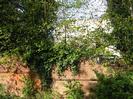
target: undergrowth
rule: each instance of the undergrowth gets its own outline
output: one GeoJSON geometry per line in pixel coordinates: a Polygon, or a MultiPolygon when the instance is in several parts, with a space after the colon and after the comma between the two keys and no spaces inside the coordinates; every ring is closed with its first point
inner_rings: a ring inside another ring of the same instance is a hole
{"type": "Polygon", "coordinates": [[[122,72],[111,76],[107,76],[97,73],[97,76],[99,80],[98,84],[96,88],[95,94],[96,94],[97,99],[133,99],[133,73],[131,72],[123,72],[122,74],[122,72]]]}
{"type": "Polygon", "coordinates": [[[81,89],[81,86],[80,82],[76,81],[68,81],[67,85],[66,83],[65,86],[67,88],[66,95],[66,99],[84,99],[84,93],[81,89]]]}

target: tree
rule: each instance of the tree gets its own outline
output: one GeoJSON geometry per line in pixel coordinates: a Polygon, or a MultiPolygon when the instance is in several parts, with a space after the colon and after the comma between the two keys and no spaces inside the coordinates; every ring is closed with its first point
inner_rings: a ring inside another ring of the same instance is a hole
{"type": "Polygon", "coordinates": [[[0,1],[1,13],[0,11],[1,16],[0,21],[1,21],[0,28],[0,53],[2,54],[6,52],[11,53],[13,52],[18,53],[26,60],[31,69],[38,73],[42,79],[50,79],[50,75],[51,65],[49,65],[47,61],[48,59],[52,54],[53,53],[52,48],[53,45],[52,32],[53,31],[56,20],[56,11],[58,7],[58,3],[56,1],[52,0],[2,0],[0,1]]]}
{"type": "Polygon", "coordinates": [[[133,15],[132,17],[133,13],[133,1],[131,0],[108,0],[108,14],[112,24],[113,30],[113,31],[112,35],[115,40],[115,43],[114,43],[117,49],[120,50],[121,53],[123,57],[126,61],[127,63],[132,64],[133,62],[133,38],[132,40],[133,36],[133,15]]]}

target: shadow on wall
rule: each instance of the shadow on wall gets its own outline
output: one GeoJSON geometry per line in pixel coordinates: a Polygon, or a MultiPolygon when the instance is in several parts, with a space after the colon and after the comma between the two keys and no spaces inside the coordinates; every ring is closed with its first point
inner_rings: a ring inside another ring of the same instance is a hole
{"type": "Polygon", "coordinates": [[[86,97],[94,96],[92,92],[90,91],[93,90],[94,90],[96,85],[97,85],[97,81],[98,79],[95,73],[95,71],[98,71],[100,73],[106,74],[108,73],[107,68],[100,65],[94,63],[90,61],[84,61],[86,62],[82,62],[80,65],[80,67],[79,74],[75,75],[73,75],[71,71],[70,70],[70,69],[64,71],[63,75],[58,75],[57,71],[56,73],[56,67],[52,72],[52,77],[53,81],[52,85],[52,89],[56,91],[62,95],[62,96],[66,96],[65,90],[66,92],[67,88],[65,86],[65,84],[69,81],[79,81],[81,85],[81,89],[82,89],[84,93],[84,97],[85,95],[86,99],[89,99],[86,97]]]}

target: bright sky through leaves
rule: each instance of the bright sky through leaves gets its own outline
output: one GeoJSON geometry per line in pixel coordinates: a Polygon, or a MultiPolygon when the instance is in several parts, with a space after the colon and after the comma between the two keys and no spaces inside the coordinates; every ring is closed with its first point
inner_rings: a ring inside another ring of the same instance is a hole
{"type": "MultiPolygon", "coordinates": [[[[88,18],[86,19],[91,18],[98,18],[102,15],[103,15],[107,8],[107,1],[105,0],[83,0],[85,1],[81,0],[83,1],[83,3],[80,8],[73,8],[75,7],[65,9],[65,15],[62,11],[62,8],[59,12],[59,17],[64,18],[62,17],[70,18],[74,18],[81,19],[88,18]]],[[[77,0],[67,0],[67,2],[71,3],[69,2],[74,2],[77,0]]],[[[66,3],[66,0],[65,1],[66,3]]]]}

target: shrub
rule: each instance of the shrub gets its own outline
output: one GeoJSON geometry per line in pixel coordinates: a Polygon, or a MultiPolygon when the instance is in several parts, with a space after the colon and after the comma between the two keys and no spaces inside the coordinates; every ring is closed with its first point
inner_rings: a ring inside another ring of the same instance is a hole
{"type": "Polygon", "coordinates": [[[97,73],[98,79],[99,77],[99,82],[96,88],[96,95],[97,99],[133,99],[133,73],[129,72],[127,73],[120,73],[113,76],[107,77],[103,75],[97,73]]]}
{"type": "Polygon", "coordinates": [[[3,84],[0,84],[0,99],[20,99],[22,98],[14,95],[10,95],[7,93],[3,84]]]}
{"type": "Polygon", "coordinates": [[[5,89],[3,85],[1,83],[0,85],[0,95],[5,95],[5,89]]]}
{"type": "Polygon", "coordinates": [[[82,90],[81,91],[81,86],[79,82],[75,81],[69,81],[67,85],[66,83],[66,88],[68,88],[67,92],[66,90],[67,95],[67,99],[84,99],[84,94],[82,90]]]}
{"type": "Polygon", "coordinates": [[[36,99],[60,99],[60,95],[56,92],[49,90],[45,91],[44,91],[36,94],[36,99]]]}
{"type": "Polygon", "coordinates": [[[68,65],[70,67],[74,74],[76,74],[77,73],[79,68],[78,69],[78,64],[80,60],[81,54],[80,53],[80,49],[76,48],[76,49],[69,44],[65,44],[64,42],[60,42],[62,43],[55,44],[54,49],[53,47],[54,51],[54,55],[56,56],[50,59],[54,60],[54,62],[57,66],[58,68],[58,72],[61,73],[68,68],[68,65]]]}
{"type": "Polygon", "coordinates": [[[30,95],[30,97],[35,95],[36,92],[34,88],[34,80],[33,82],[30,78],[26,77],[24,79],[24,83],[25,85],[22,91],[25,97],[29,97],[30,95]]]}

